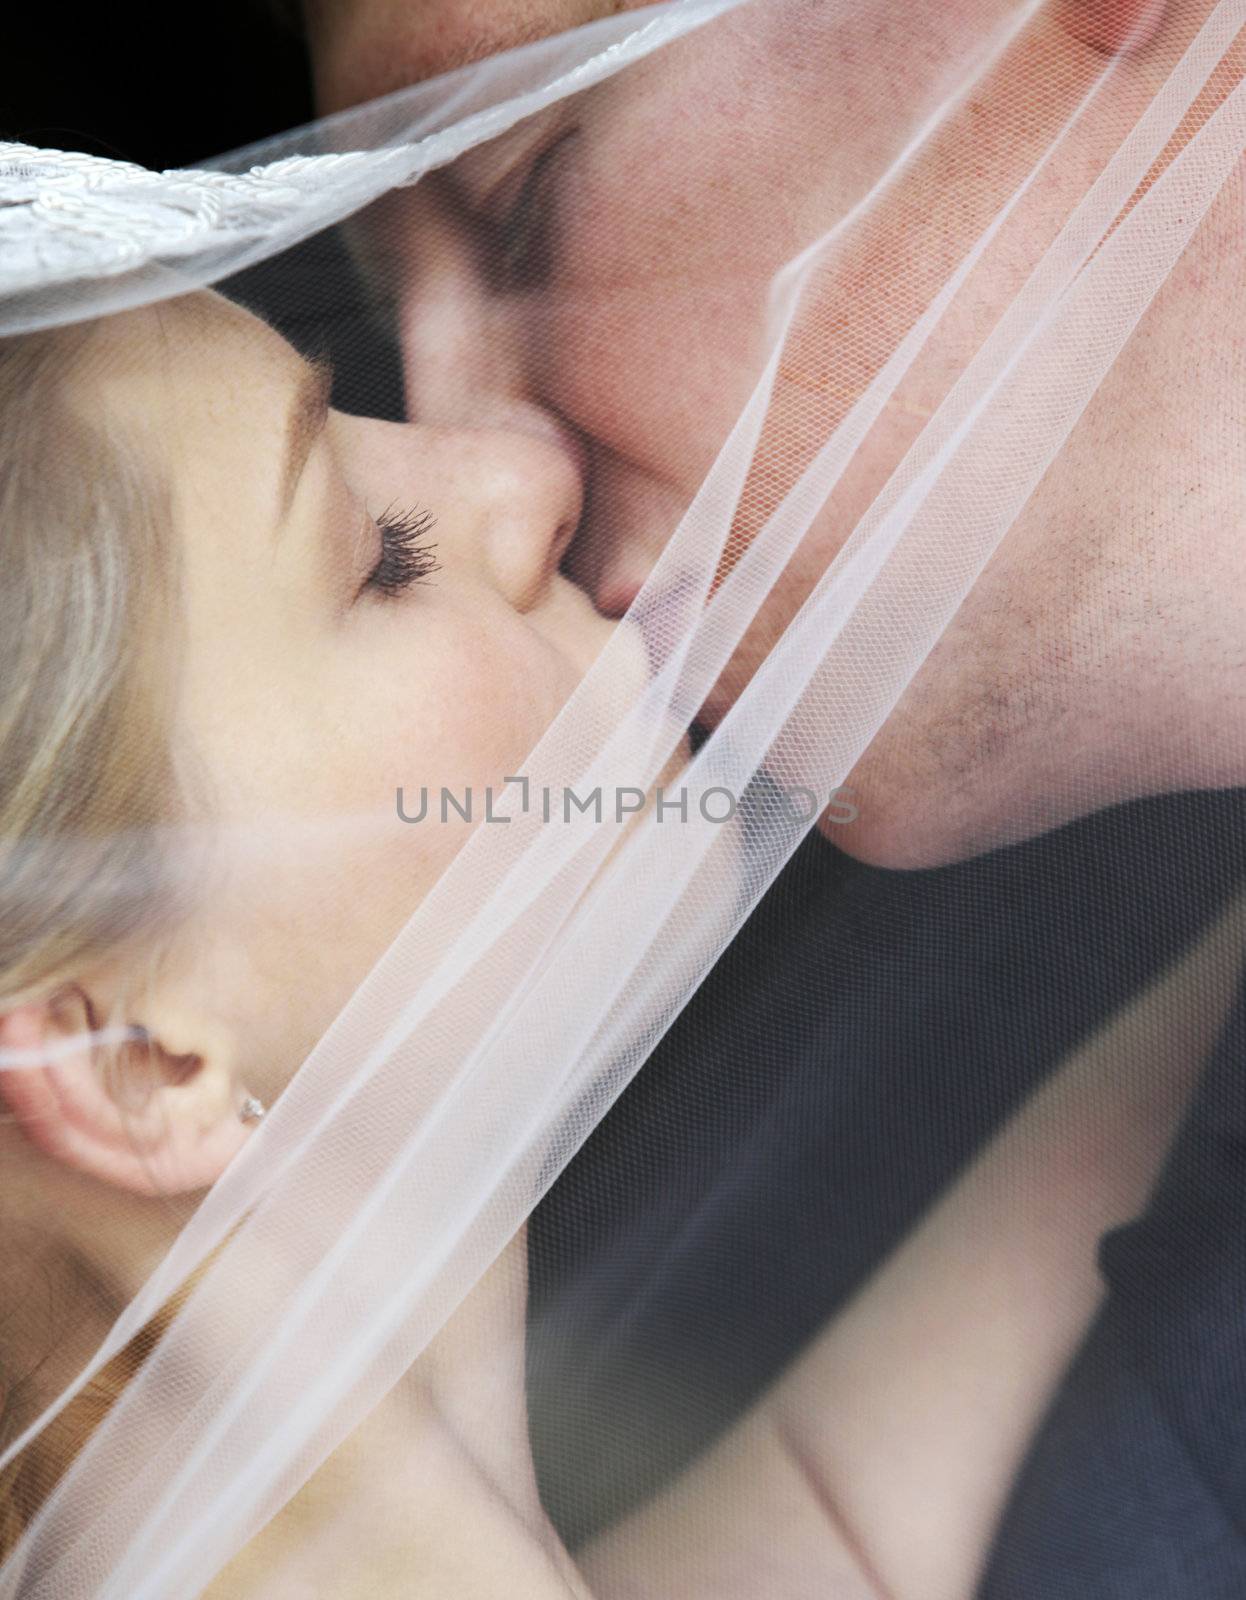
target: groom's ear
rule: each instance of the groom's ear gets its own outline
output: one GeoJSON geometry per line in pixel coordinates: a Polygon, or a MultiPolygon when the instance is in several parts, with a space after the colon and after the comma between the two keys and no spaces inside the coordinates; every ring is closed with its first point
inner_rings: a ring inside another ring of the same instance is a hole
{"type": "Polygon", "coordinates": [[[102,1031],[94,1026],[95,1009],[83,988],[69,984],[45,1001],[23,1004],[0,1014],[0,1095],[27,1140],[51,1160],[117,1188],[148,1195],[183,1193],[211,1186],[247,1138],[247,1128],[238,1118],[230,1070],[217,1052],[182,1051],[174,1055],[142,1027],[102,1031]]]}

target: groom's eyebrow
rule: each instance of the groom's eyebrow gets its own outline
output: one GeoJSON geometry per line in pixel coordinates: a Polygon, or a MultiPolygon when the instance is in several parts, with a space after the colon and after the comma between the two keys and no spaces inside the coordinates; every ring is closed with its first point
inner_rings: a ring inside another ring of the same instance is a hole
{"type": "Polygon", "coordinates": [[[304,362],[287,416],[282,468],[279,482],[276,522],[279,528],[287,516],[306,462],[327,421],[333,378],[332,364],[325,358],[317,357],[304,362]]]}

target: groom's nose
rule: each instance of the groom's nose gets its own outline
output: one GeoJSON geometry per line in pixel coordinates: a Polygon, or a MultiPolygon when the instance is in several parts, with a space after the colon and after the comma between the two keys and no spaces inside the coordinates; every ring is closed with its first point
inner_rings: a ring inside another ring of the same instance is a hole
{"type": "Polygon", "coordinates": [[[472,465],[472,521],[489,531],[483,547],[500,586],[521,610],[535,603],[578,527],[585,497],[590,457],[587,443],[573,426],[534,396],[526,376],[521,332],[513,304],[492,291],[482,269],[480,221],[468,219],[443,177],[435,173],[402,195],[396,218],[403,237],[406,259],[398,309],[408,419],[422,427],[452,431],[472,465]]]}
{"type": "Polygon", "coordinates": [[[522,313],[510,296],[499,295],[486,278],[484,267],[489,247],[483,223],[465,212],[441,174],[433,173],[393,200],[404,260],[397,310],[408,420],[427,426],[480,428],[511,427],[545,438],[568,433],[569,425],[535,396],[527,374],[522,313]]]}
{"type": "MultiPolygon", "coordinates": [[[[622,616],[643,584],[678,521],[685,504],[668,487],[580,433],[535,393],[527,368],[523,296],[499,295],[486,280],[481,264],[489,246],[446,182],[434,175],[403,195],[399,220],[407,261],[398,314],[409,418],[417,423],[446,429],[489,430],[498,443],[508,431],[553,446],[580,469],[578,484],[566,492],[576,503],[576,535],[564,568],[606,616],[622,616]]],[[[566,515],[552,546],[559,560],[566,551],[566,515]]]]}

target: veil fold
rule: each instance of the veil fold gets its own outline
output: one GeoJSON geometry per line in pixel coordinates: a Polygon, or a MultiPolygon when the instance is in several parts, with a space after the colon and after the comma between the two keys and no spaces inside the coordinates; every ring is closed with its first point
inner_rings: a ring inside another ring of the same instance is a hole
{"type": "MultiPolygon", "coordinates": [[[[476,827],[316,1044],[72,1384],[2,1450],[9,1466],[188,1283],[176,1317],[37,1511],[0,1572],[0,1594],[18,1600],[188,1600],[206,1589],[422,1361],[650,1057],[822,817],[828,849],[837,845],[826,807],[847,792],[871,821],[856,780],[939,660],[973,661],[966,630],[1023,626],[967,613],[966,600],[997,572],[1071,456],[1108,374],[1147,337],[1148,317],[1239,173],[1246,142],[1246,87],[1224,79],[1246,21],[1246,0],[1181,4],[1145,57],[1058,53],[1048,6],[968,0],[935,24],[881,5],[874,49],[897,63],[889,102],[865,74],[866,104],[826,108],[825,177],[798,223],[782,193],[773,195],[775,237],[801,239],[759,282],[722,247],[710,285],[681,272],[677,234],[610,298],[611,322],[581,360],[644,362],[646,297],[736,290],[751,362],[725,428],[614,633],[522,765],[489,800],[500,825],[476,827]],[[671,785],[674,769],[685,803],[677,822],[649,807],[621,829],[609,797],[671,785]],[[1033,104],[998,105],[1018,51],[1033,61],[1033,104]],[[996,113],[1014,132],[948,144],[959,119],[996,113]],[[803,578],[769,634],[762,619],[793,573],[803,578]],[[731,675],[762,627],[744,682],[731,675]],[[850,119],[868,113],[876,133],[857,139],[850,119]]],[[[461,159],[565,101],[573,116],[651,96],[677,66],[688,74],[684,117],[703,113],[701,68],[755,34],[756,50],[778,50],[787,0],[672,0],[505,53],[185,172],[157,173],[18,146],[0,146],[0,335],[86,321],[218,285],[263,261],[278,286],[283,263],[336,234],[381,277],[393,271],[404,198],[455,176],[461,159]]],[[[1058,828],[1102,803],[1095,760],[1083,784],[1053,751],[1048,786],[941,854],[951,804],[903,833],[896,866],[928,868],[1058,828]]],[[[738,82],[720,167],[660,221],[693,237],[709,210],[731,222],[733,189],[804,139],[767,95],[738,82]]],[[[592,308],[592,249],[609,259],[612,221],[584,200],[584,264],[528,291],[522,337],[550,364],[580,293],[592,308]]],[[[869,0],[825,4],[847,55],[868,36],[869,0]]],[[[657,154],[636,135],[640,157],[623,145],[592,158],[616,173],[657,154]]],[[[1150,464],[1163,503],[1180,465],[1150,464]]],[[[393,330],[419,275],[382,312],[393,330]]]]}

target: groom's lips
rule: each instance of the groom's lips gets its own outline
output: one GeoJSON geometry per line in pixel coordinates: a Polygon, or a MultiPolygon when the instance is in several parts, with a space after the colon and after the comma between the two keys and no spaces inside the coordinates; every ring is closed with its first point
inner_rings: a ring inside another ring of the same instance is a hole
{"type": "Polygon", "coordinates": [[[672,627],[678,622],[681,636],[687,632],[693,593],[701,588],[701,581],[694,574],[686,573],[667,584],[646,601],[641,611],[628,613],[640,629],[648,652],[651,674],[657,674],[670,652],[672,627]]]}

